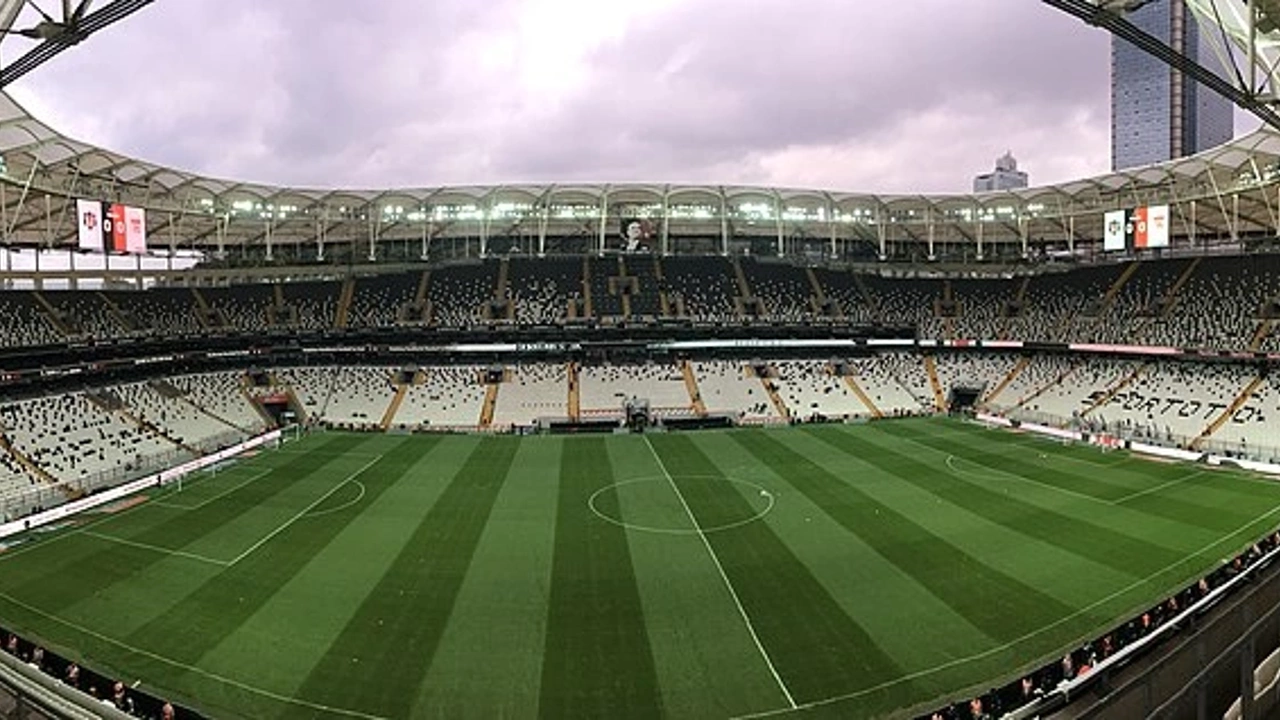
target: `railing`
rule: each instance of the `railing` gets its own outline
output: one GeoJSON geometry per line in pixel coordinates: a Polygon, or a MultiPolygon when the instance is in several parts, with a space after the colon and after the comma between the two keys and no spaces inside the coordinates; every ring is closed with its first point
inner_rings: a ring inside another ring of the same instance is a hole
{"type": "MultiPolygon", "coordinates": [[[[1005,417],[1022,422],[1032,422],[1059,428],[1085,432],[1104,433],[1118,438],[1162,447],[1186,449],[1191,448],[1197,437],[1153,430],[1142,426],[1125,427],[1115,423],[1108,423],[1106,427],[1094,426],[1088,419],[1072,418],[1045,412],[1020,409],[1001,411],[1005,417]]],[[[1208,438],[1195,445],[1197,450],[1230,458],[1280,464],[1280,445],[1233,442],[1208,438]]]]}
{"type": "MultiPolygon", "coordinates": [[[[82,477],[62,480],[56,485],[43,484],[0,494],[0,521],[9,522],[42,510],[57,506],[71,499],[91,494],[105,488],[116,486],[179,464],[192,458],[192,454],[184,449],[175,449],[143,456],[129,465],[101,470],[82,477]]],[[[243,441],[247,436],[244,432],[229,430],[189,444],[202,455],[207,454],[243,441]]]]}

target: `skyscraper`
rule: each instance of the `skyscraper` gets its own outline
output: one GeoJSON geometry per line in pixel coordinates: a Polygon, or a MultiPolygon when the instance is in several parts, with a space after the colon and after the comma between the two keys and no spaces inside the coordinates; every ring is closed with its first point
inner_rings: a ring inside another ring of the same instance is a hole
{"type": "MultiPolygon", "coordinates": [[[[1112,169],[1117,170],[1156,163],[1196,153],[1229,141],[1233,137],[1234,112],[1232,103],[1122,39],[1112,37],[1111,140],[1112,169]]],[[[1129,13],[1128,19],[1138,27],[1205,67],[1220,69],[1220,63],[1183,0],[1154,0],[1129,13]]]]}
{"type": "Polygon", "coordinates": [[[975,193],[1027,188],[1029,179],[1027,173],[1018,169],[1017,162],[1009,151],[1003,156],[997,159],[994,172],[982,174],[975,177],[973,184],[973,190],[975,193]]]}

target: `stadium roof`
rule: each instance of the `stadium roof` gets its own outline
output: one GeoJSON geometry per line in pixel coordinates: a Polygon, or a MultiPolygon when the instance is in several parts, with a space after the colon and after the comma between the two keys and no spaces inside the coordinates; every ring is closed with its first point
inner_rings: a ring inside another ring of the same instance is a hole
{"type": "MultiPolygon", "coordinates": [[[[982,194],[879,194],[820,189],[645,183],[517,184],[359,189],[288,187],[215,178],[142,160],[65,136],[29,113],[10,96],[0,92],[0,152],[5,168],[0,180],[0,210],[9,242],[58,246],[72,241],[75,214],[67,214],[76,197],[103,199],[146,207],[150,212],[169,214],[168,222],[151,222],[153,231],[170,224],[180,228],[171,245],[197,244],[212,234],[212,225],[219,216],[233,234],[235,225],[259,227],[268,222],[278,240],[313,237],[316,222],[335,223],[327,232],[340,240],[344,217],[351,225],[351,239],[368,237],[367,220],[381,215],[381,209],[470,205],[483,209],[502,203],[523,203],[535,207],[570,204],[602,205],[611,218],[614,206],[699,204],[722,210],[745,202],[761,202],[777,207],[824,207],[828,223],[842,213],[858,214],[868,226],[889,222],[939,225],[938,232],[971,238],[972,233],[951,226],[993,221],[1024,235],[1026,222],[1050,225],[1030,231],[1040,238],[1065,232],[1070,217],[1076,236],[1100,236],[1101,210],[1164,202],[1175,206],[1175,218],[1194,203],[1189,222],[1208,234],[1280,229],[1280,133],[1261,129],[1218,148],[1167,163],[1044,186],[982,194]],[[994,219],[983,214],[999,207],[1007,216],[994,219]]],[[[401,230],[412,222],[396,218],[401,230]]]]}

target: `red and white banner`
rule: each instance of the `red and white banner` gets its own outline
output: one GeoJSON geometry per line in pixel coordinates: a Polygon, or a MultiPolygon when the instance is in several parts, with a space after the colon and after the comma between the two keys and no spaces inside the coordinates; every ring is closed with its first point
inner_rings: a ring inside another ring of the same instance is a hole
{"type": "Polygon", "coordinates": [[[102,251],[103,247],[103,229],[102,202],[79,199],[76,201],[78,232],[78,247],[82,250],[102,251]]]}

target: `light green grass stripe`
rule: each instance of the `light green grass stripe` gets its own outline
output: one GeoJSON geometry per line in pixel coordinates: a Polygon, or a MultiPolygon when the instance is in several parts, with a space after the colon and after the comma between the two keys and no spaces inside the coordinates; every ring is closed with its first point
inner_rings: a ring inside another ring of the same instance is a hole
{"type": "Polygon", "coordinates": [[[952,454],[989,471],[1012,473],[1033,479],[1038,483],[1085,495],[1106,503],[1119,504],[1144,514],[1159,517],[1191,527],[1199,527],[1216,534],[1233,529],[1249,518],[1250,513],[1197,506],[1160,493],[1158,489],[1167,483],[1180,480],[1189,473],[1185,466],[1170,464],[1157,464],[1167,475],[1145,488],[1156,492],[1135,491],[1110,482],[1113,474],[1093,468],[1073,466],[1069,463],[1055,462],[1028,453],[1008,454],[1000,443],[984,438],[961,442],[903,428],[902,434],[916,443],[952,454]]]}
{"type": "Polygon", "coordinates": [[[938,454],[913,442],[904,442],[917,436],[914,428],[894,426],[890,423],[879,423],[869,432],[857,433],[845,432],[814,435],[856,457],[875,456],[875,464],[944,499],[1023,534],[1034,537],[1136,577],[1183,560],[1185,555],[1165,544],[1177,538],[1164,537],[1153,531],[1149,523],[1133,523],[1126,527],[1117,527],[1113,515],[1093,509],[1072,511],[1072,506],[1056,509],[1035,504],[1032,498],[994,490],[977,481],[958,475],[945,476],[936,472],[938,454]]]}
{"type": "Polygon", "coordinates": [[[988,566],[981,556],[970,555],[916,523],[910,516],[876,500],[853,483],[832,473],[764,431],[734,434],[733,438],[743,449],[785,476],[789,483],[819,505],[849,532],[855,534],[973,625],[998,642],[1005,642],[1040,627],[1073,609],[1039,590],[988,566]]]}
{"type": "MultiPolygon", "coordinates": [[[[390,718],[407,717],[433,658],[482,534],[521,441],[515,437],[482,438],[434,504],[427,508],[405,508],[406,513],[417,512],[420,523],[398,552],[394,560],[299,687],[297,695],[321,704],[349,707],[390,718]]],[[[299,711],[289,716],[305,715],[299,711]]]]}
{"type": "MultiPolygon", "coordinates": [[[[774,707],[780,702],[775,682],[764,665],[699,538],[693,533],[661,533],[636,530],[627,532],[635,578],[647,620],[645,624],[666,712],[672,717],[727,717],[774,707]]],[[[630,436],[606,440],[616,479],[624,484],[618,491],[620,518],[640,526],[693,530],[688,517],[646,445],[630,436]]]]}
{"type": "MultiPolygon", "coordinates": [[[[951,658],[996,642],[858,536],[832,519],[822,507],[791,486],[785,474],[764,463],[742,463],[743,447],[729,435],[704,433],[689,437],[715,464],[728,468],[726,476],[760,484],[777,497],[774,509],[763,519],[841,606],[905,671],[938,664],[940,658],[951,658]],[[928,643],[902,643],[902,628],[920,625],[939,628],[928,643]]],[[[802,438],[798,432],[779,437],[789,445],[802,438]]],[[[754,491],[742,485],[736,489],[745,496],[754,491]]]]}
{"type": "Polygon", "coordinates": [[[535,717],[539,697],[553,554],[561,439],[543,439],[521,443],[473,556],[437,650],[412,710],[415,717],[462,717],[478,715],[508,718],[535,717]]]}
{"type": "MultiPolygon", "coordinates": [[[[0,586],[16,597],[51,612],[58,612],[83,597],[98,593],[110,596],[108,588],[118,583],[131,583],[147,567],[165,560],[167,556],[139,548],[130,548],[103,540],[72,534],[0,563],[0,586]]],[[[219,531],[249,507],[266,502],[270,498],[289,491],[301,478],[297,473],[276,468],[272,473],[203,508],[196,517],[175,515],[171,510],[141,507],[95,526],[93,530],[160,547],[188,550],[196,540],[219,531]]],[[[321,444],[339,449],[354,447],[360,439],[333,437],[321,444]]],[[[307,460],[302,467],[319,468],[334,459],[327,457],[307,460]]]]}
{"type": "MultiPolygon", "coordinates": [[[[1132,575],[1120,572],[1054,545],[1012,530],[941,498],[878,468],[871,462],[852,457],[806,433],[796,433],[786,439],[789,447],[874,499],[909,517],[912,521],[973,557],[981,558],[985,564],[1074,608],[1084,606],[1097,598],[1097,587],[1122,586],[1134,580],[1132,575]],[[1090,577],[1090,583],[1064,582],[1069,578],[1090,577]]],[[[1059,495],[1050,499],[1055,502],[1077,502],[1070,498],[1059,495]]],[[[900,608],[899,612],[909,617],[911,608],[900,608]]],[[[921,613],[925,617],[933,617],[933,613],[921,613]]]]}
{"type": "Polygon", "coordinates": [[[251,615],[199,660],[200,666],[227,676],[240,677],[286,695],[297,695],[297,689],[347,623],[416,528],[419,514],[405,509],[430,507],[477,442],[414,440],[414,456],[395,477],[368,478],[368,487],[361,502],[345,510],[298,520],[302,530],[336,530],[334,536],[251,615]],[[245,668],[257,669],[247,677],[245,668]]]}
{"type": "MultiPolygon", "coordinates": [[[[178,663],[194,664],[243,624],[340,532],[351,517],[331,516],[322,522],[308,522],[303,518],[290,524],[242,561],[230,567],[126,638],[126,642],[178,663]]],[[[272,715],[282,709],[278,699],[266,694],[255,693],[241,686],[224,683],[200,673],[177,673],[174,665],[149,658],[138,664],[143,674],[162,687],[173,688],[198,705],[224,714],[232,707],[252,716],[272,715]]],[[[331,475],[291,463],[290,470],[307,473],[311,482],[326,481],[330,487],[316,489],[311,498],[300,498],[295,514],[344,482],[358,481],[366,484],[375,495],[393,483],[428,447],[416,439],[400,439],[398,445],[374,462],[361,458],[365,464],[358,474],[331,475]]],[[[245,548],[258,544],[263,537],[256,535],[243,538],[245,548]]],[[[238,678],[251,685],[256,673],[242,671],[238,678]]],[[[106,626],[110,620],[104,617],[100,622],[106,626]]],[[[306,622],[303,615],[294,622],[306,622]]],[[[298,464],[312,456],[302,456],[298,464]]]]}

